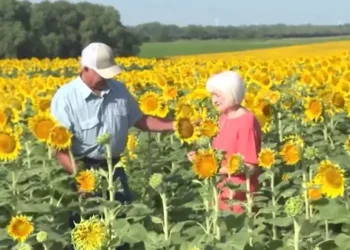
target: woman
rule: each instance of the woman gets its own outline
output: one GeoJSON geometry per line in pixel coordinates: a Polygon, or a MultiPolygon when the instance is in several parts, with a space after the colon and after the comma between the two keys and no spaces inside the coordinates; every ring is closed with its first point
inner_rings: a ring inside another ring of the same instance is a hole
{"type": "MultiPolygon", "coordinates": [[[[239,74],[231,71],[227,71],[211,76],[206,83],[206,90],[211,93],[213,103],[221,114],[218,121],[219,131],[217,135],[213,140],[212,144],[214,148],[225,151],[227,155],[234,153],[240,153],[243,157],[244,162],[246,166],[252,168],[254,172],[250,179],[250,186],[251,192],[257,191],[259,183],[258,178],[258,156],[261,146],[261,128],[259,123],[254,114],[241,105],[245,95],[245,88],[244,83],[239,74]]],[[[233,175],[228,179],[227,172],[224,161],[219,171],[224,177],[218,186],[220,192],[219,197],[219,207],[223,210],[230,210],[236,213],[240,213],[244,211],[241,205],[227,205],[231,195],[231,199],[236,200],[245,201],[246,197],[244,192],[239,192],[235,193],[222,185],[228,181],[234,184],[246,184],[246,179],[244,174],[233,175]]],[[[188,153],[189,160],[192,161],[196,153],[192,151],[188,153]]]]}

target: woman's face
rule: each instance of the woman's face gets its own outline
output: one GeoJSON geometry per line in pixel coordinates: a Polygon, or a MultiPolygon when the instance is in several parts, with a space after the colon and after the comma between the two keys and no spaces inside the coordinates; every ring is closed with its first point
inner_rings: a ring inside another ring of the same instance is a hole
{"type": "Polygon", "coordinates": [[[211,93],[212,98],[212,102],[214,106],[216,106],[218,110],[220,113],[224,113],[229,110],[229,109],[233,107],[233,105],[232,101],[227,98],[221,91],[216,90],[211,93]]]}

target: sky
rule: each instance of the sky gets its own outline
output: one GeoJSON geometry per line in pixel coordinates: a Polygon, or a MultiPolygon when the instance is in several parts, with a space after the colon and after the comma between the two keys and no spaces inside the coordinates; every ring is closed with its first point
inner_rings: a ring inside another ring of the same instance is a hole
{"type": "MultiPolygon", "coordinates": [[[[350,23],[350,17],[349,13],[350,5],[350,0],[294,0],[290,1],[282,0],[200,0],[89,0],[88,2],[114,6],[121,13],[121,20],[124,25],[135,25],[144,23],[157,21],[166,24],[175,24],[181,26],[185,26],[190,24],[201,25],[240,25],[271,24],[281,23],[288,24],[335,24],[350,23]]],[[[83,0],[69,0],[72,2],[80,2],[83,0]]],[[[33,0],[36,2],[41,0],[33,0]]]]}

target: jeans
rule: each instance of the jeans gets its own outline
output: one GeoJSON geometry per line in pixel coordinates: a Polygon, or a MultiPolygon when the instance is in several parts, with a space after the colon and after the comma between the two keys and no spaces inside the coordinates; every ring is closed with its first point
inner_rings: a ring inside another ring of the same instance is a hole
{"type": "MultiPolygon", "coordinates": [[[[115,181],[119,178],[120,183],[121,181],[122,191],[120,192],[116,192],[113,198],[123,204],[128,203],[132,201],[131,193],[128,185],[128,181],[127,176],[123,168],[116,168],[113,174],[113,181],[115,181]]],[[[84,158],[83,161],[85,165],[86,169],[94,169],[101,168],[106,170],[108,169],[107,160],[97,160],[89,158],[84,158]]],[[[80,222],[80,217],[79,213],[75,211],[71,211],[69,218],[69,225],[71,229],[74,229],[75,225],[80,222]]],[[[116,250],[126,250],[130,249],[129,243],[118,247],[117,246],[116,250]]],[[[116,165],[121,158],[117,158],[112,160],[112,165],[116,165]]],[[[93,195],[96,197],[102,197],[102,193],[94,193],[93,195]]],[[[74,250],[74,247],[71,245],[64,249],[67,250],[74,250]]],[[[107,196],[109,195],[107,192],[107,196]]]]}

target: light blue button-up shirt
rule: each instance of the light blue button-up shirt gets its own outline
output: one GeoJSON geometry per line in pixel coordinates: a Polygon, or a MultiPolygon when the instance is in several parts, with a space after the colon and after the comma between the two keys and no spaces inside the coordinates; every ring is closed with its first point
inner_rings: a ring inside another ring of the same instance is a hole
{"type": "Polygon", "coordinates": [[[93,93],[89,87],[84,83],[80,76],[60,88],[55,94],[51,102],[51,113],[55,119],[72,132],[73,136],[72,141],[72,152],[75,157],[87,157],[95,159],[105,159],[105,146],[96,144],[96,137],[107,133],[111,133],[111,141],[112,157],[118,157],[124,150],[127,142],[128,130],[131,127],[142,117],[142,113],[136,101],[123,84],[113,80],[109,80],[106,89],[102,91],[100,97],[93,93]]]}

